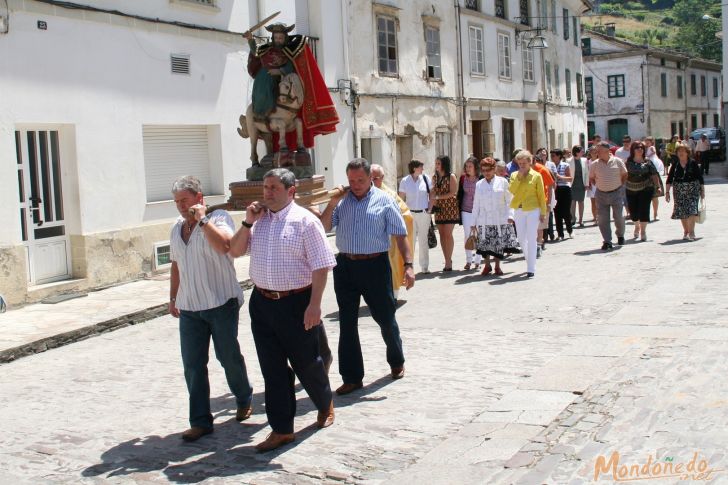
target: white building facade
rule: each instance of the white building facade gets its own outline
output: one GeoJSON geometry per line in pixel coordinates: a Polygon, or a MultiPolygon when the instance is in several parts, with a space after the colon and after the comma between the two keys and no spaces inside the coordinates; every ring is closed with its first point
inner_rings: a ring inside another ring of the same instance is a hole
{"type": "Polygon", "coordinates": [[[506,0],[491,2],[465,1],[460,8],[461,39],[463,56],[463,90],[468,141],[468,152],[480,157],[489,155],[509,162],[514,148],[526,148],[533,152],[539,147],[562,148],[585,142],[586,121],[580,41],[581,27],[580,16],[591,9],[591,2],[552,0],[506,0]],[[528,47],[538,43],[536,37],[545,42],[546,48],[540,49],[528,47]]]}
{"type": "Polygon", "coordinates": [[[100,286],[144,276],[169,264],[165,246],[172,220],[178,215],[169,189],[177,176],[191,173],[200,176],[209,204],[224,202],[228,182],[241,179],[248,152],[236,132],[237,120],[247,101],[248,84],[243,38],[231,31],[242,31],[258,14],[242,1],[148,0],[144,2],[85,0],[82,5],[48,1],[9,0],[0,31],[0,93],[0,161],[3,199],[0,210],[6,229],[0,235],[0,254],[4,268],[0,275],[0,290],[12,304],[33,301],[48,294],[100,286]],[[161,248],[155,260],[155,245],[161,248]]]}
{"type": "Polygon", "coordinates": [[[697,128],[722,126],[721,107],[722,93],[721,66],[713,62],[689,57],[679,53],[640,46],[598,32],[587,32],[584,36],[585,83],[589,121],[589,137],[598,134],[620,145],[623,134],[628,134],[635,138],[642,138],[648,135],[666,139],[675,134],[684,137],[697,128]]]}
{"type": "Polygon", "coordinates": [[[201,178],[208,205],[226,201],[230,182],[244,180],[249,161],[250,142],[237,136],[238,118],[250,102],[252,84],[246,69],[248,47],[240,33],[277,10],[282,13],[273,21],[296,25],[295,33],[308,35],[341,121],[335,134],[317,137],[313,154],[316,173],[323,174],[329,187],[346,182],[345,165],[357,155],[384,165],[387,184],[395,188],[413,157],[422,160],[431,174],[437,155],[449,154],[458,173],[468,154],[509,159],[512,148],[563,147],[582,142],[587,132],[578,16],[592,6],[585,0],[497,0],[493,1],[357,0],[147,0],[139,3],[116,0],[8,0],[8,9],[0,8],[0,182],[4,199],[0,211],[8,229],[0,234],[0,290],[12,304],[35,301],[54,293],[88,289],[142,277],[167,269],[169,228],[178,215],[169,190],[175,177],[191,173],[201,178]],[[547,42],[547,49],[527,49],[534,35],[547,42]]]}

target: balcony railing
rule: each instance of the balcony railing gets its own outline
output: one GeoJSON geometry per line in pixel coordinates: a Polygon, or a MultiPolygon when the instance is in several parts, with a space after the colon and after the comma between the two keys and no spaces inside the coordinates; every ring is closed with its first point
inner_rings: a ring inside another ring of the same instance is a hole
{"type": "Polygon", "coordinates": [[[465,0],[465,8],[477,11],[480,11],[479,5],[479,1],[477,0],[465,0]]]}

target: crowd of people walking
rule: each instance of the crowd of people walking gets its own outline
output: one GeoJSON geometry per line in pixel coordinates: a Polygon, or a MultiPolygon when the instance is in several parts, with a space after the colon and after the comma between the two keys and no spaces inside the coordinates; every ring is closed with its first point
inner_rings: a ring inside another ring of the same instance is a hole
{"type": "Polygon", "coordinates": [[[592,220],[599,228],[602,238],[601,249],[607,251],[625,243],[626,219],[633,223],[635,241],[647,241],[647,224],[658,220],[659,200],[664,197],[667,203],[674,199],[672,218],[682,220],[684,240],[695,240],[695,225],[704,206],[705,191],[702,175],[706,170],[706,155],[701,156],[691,145],[676,138],[667,145],[667,164],[658,155],[653,136],[634,141],[628,135],[623,138],[623,145],[614,151],[597,137],[588,149],[578,145],[565,149],[538,148],[534,155],[525,150],[515,150],[509,163],[489,158],[481,160],[471,156],[465,161],[459,181],[453,173],[449,156],[436,158],[431,192],[420,160],[413,160],[409,166],[410,174],[400,182],[398,195],[412,211],[420,214],[414,245],[419,244],[420,270],[429,274],[429,260],[425,234],[430,225],[429,214],[433,214],[440,236],[446,272],[453,269],[453,228],[460,223],[466,241],[464,270],[479,270],[484,257],[483,275],[503,275],[500,262],[510,254],[523,252],[526,263],[526,277],[535,276],[535,260],[541,257],[548,241],[571,239],[575,228],[585,228],[585,200],[589,197],[592,220]]]}
{"type": "Polygon", "coordinates": [[[672,219],[681,220],[684,241],[695,240],[695,225],[705,208],[704,170],[689,144],[674,141],[667,145],[672,157],[664,163],[658,158],[652,138],[634,141],[626,135],[623,146],[612,155],[609,143],[598,141],[586,150],[579,145],[566,150],[539,148],[533,156],[528,150],[515,150],[509,164],[489,157],[465,159],[459,180],[447,155],[436,157],[432,177],[424,173],[424,162],[412,159],[397,191],[384,184],[384,168],[360,158],[350,161],[346,170],[349,186],[336,189],[323,212],[295,204],[295,177],[288,169],[273,169],[264,175],[263,199],[249,204],[241,228],[235,231],[231,216],[223,209],[207,213],[199,180],[189,175],[176,180],[172,190],[180,217],[171,230],[170,314],[180,319],[180,341],[184,374],[189,394],[189,427],[181,438],[192,442],[214,431],[207,368],[210,339],[237,402],[236,419],[243,422],[253,414],[252,390],[237,340],[238,319],[244,296],[234,274],[233,257],[250,254],[250,278],[255,285],[249,303],[252,333],[265,386],[265,410],[272,432],[255,448],[265,453],[295,440],[293,421],[296,413],[295,380],[296,376],[318,410],[316,426],[325,429],[335,421],[333,398],[328,371],[334,360],[321,318],[321,299],[331,270],[339,313],[338,370],[344,383],[334,391],[341,396],[362,388],[365,372],[358,327],[360,301],[363,297],[382,333],[392,380],[405,376],[403,343],[395,315],[399,288],[411,289],[415,282],[413,258],[417,244],[421,273],[430,273],[429,251],[433,243],[433,214],[445,263],[442,272],[453,272],[455,225],[463,225],[465,271],[481,270],[481,276],[503,276],[502,260],[517,252],[524,255],[527,279],[535,276],[537,259],[541,257],[548,241],[572,239],[575,228],[584,228],[584,200],[590,197],[592,216],[599,228],[604,252],[625,242],[624,206],[633,225],[635,241],[647,241],[647,225],[656,219],[660,196],[673,203],[672,219]],[[333,253],[325,234],[335,228],[337,253],[333,253]]]}

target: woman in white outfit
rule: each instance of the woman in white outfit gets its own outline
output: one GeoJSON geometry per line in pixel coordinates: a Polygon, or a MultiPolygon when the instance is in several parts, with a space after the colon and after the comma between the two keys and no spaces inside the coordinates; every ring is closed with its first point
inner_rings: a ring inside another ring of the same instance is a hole
{"type": "MultiPolygon", "coordinates": [[[[471,231],[471,227],[475,225],[473,207],[476,184],[480,178],[478,172],[478,159],[472,156],[466,160],[463,169],[463,173],[460,178],[457,197],[461,213],[461,219],[465,237],[464,241],[467,241],[471,231]]],[[[465,271],[470,270],[472,266],[475,271],[479,269],[482,257],[473,250],[465,249],[466,259],[465,271]]]]}
{"type": "Polygon", "coordinates": [[[512,224],[514,211],[509,207],[513,195],[508,190],[509,185],[507,179],[495,175],[496,161],[491,158],[485,158],[479,163],[483,177],[476,185],[472,213],[477,229],[478,237],[477,252],[485,257],[486,262],[481,274],[486,275],[493,271],[490,262],[491,255],[495,262],[495,275],[504,275],[499,265],[507,250],[516,248],[516,237],[514,228],[512,224]]]}

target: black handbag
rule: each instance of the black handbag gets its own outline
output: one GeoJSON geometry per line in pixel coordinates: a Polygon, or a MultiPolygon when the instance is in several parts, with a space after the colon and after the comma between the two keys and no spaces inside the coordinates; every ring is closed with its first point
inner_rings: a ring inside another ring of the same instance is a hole
{"type": "MultiPolygon", "coordinates": [[[[437,247],[437,239],[435,233],[435,226],[431,219],[430,221],[430,226],[428,230],[428,247],[431,249],[437,247]]],[[[429,186],[427,178],[425,174],[423,174],[423,178],[426,186],[427,193],[429,194],[430,192],[429,186]]],[[[433,207],[431,211],[432,213],[436,212],[437,207],[433,207]]]]}
{"type": "Polygon", "coordinates": [[[437,247],[437,239],[435,233],[435,227],[434,223],[430,220],[431,223],[428,232],[428,247],[431,249],[437,247]]]}

